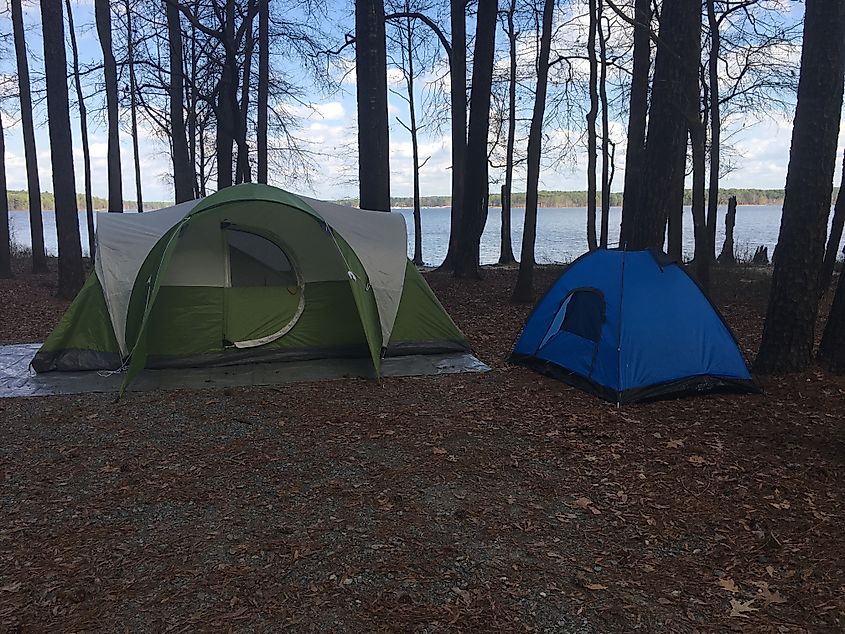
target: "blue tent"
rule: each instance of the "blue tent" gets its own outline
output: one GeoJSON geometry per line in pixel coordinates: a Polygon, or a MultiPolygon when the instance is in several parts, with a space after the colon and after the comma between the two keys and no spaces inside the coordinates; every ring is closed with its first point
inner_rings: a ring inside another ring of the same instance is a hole
{"type": "Polygon", "coordinates": [[[620,404],[672,394],[718,389],[759,392],[748,370],[733,334],[717,310],[682,265],[660,252],[601,249],[584,255],[571,264],[534,308],[509,360],[522,364],[620,404]]]}

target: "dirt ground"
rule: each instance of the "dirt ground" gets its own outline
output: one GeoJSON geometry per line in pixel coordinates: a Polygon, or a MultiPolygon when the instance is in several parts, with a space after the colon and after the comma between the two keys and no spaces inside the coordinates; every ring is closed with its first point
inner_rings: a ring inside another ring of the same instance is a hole
{"type": "MultiPolygon", "coordinates": [[[[482,282],[457,281],[435,273],[426,278],[493,373],[415,379],[349,380],[278,387],[131,394],[116,404],[112,394],[0,400],[0,629],[7,631],[368,631],[711,632],[841,632],[845,627],[845,380],[814,369],[798,376],[762,379],[765,396],[713,395],[618,407],[503,361],[531,307],[508,304],[514,272],[490,269],[482,282]]],[[[54,326],[65,303],[52,298],[52,279],[21,275],[17,281],[0,281],[0,341],[38,341],[54,326]]],[[[749,357],[758,343],[769,277],[767,271],[742,268],[716,274],[715,298],[749,357]]],[[[561,271],[550,267],[539,272],[539,288],[547,287],[561,271]]]]}

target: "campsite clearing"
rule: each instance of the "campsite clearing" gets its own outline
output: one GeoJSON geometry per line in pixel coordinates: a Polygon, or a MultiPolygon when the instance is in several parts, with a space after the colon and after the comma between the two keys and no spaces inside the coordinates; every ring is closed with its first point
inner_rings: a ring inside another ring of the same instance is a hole
{"type": "MultiPolygon", "coordinates": [[[[202,629],[326,631],[521,631],[590,632],[627,631],[841,631],[845,626],[845,379],[819,371],[762,382],[766,395],[714,395],[616,407],[556,381],[503,363],[531,307],[507,303],[515,272],[490,268],[480,283],[426,274],[436,294],[493,373],[430,378],[336,381],[275,387],[130,394],[117,404],[110,395],[0,399],[2,484],[0,488],[0,627],[5,630],[183,630],[202,629]]],[[[60,317],[62,305],[38,279],[21,273],[16,281],[0,281],[0,299],[9,317],[0,322],[0,342],[43,339],[60,317]]],[[[765,269],[716,270],[714,300],[734,329],[746,356],[758,345],[768,283],[765,269]]],[[[550,267],[538,271],[541,289],[554,281],[561,269],[550,267]]]]}

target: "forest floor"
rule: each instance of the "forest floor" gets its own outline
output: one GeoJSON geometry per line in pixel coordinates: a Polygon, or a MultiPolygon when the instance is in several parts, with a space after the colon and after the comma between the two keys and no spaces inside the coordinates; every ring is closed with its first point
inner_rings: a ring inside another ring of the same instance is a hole
{"type": "MultiPolygon", "coordinates": [[[[711,395],[616,407],[555,381],[503,361],[531,307],[508,303],[514,271],[489,268],[481,282],[458,281],[436,273],[425,277],[493,372],[485,374],[369,381],[350,380],[268,387],[130,394],[116,404],[112,394],[0,400],[0,630],[194,631],[360,631],[723,632],[842,632],[845,625],[845,379],[816,370],[783,378],[762,378],[765,396],[711,395]]],[[[0,281],[0,342],[43,340],[67,303],[53,298],[53,278],[21,274],[16,281],[0,281]]],[[[767,269],[738,268],[716,273],[714,296],[749,357],[758,344],[769,279],[767,269]]],[[[550,266],[539,271],[538,288],[548,287],[561,270],[550,266]]]]}

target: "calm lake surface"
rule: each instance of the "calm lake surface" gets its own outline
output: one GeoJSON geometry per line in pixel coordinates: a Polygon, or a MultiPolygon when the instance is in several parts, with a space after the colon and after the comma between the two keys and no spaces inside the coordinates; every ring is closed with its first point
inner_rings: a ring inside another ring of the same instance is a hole
{"type": "MultiPolygon", "coordinates": [[[[541,208],[538,212],[536,259],[538,263],[567,263],[587,251],[586,234],[586,208],[541,208]]],[[[757,246],[768,246],[770,257],[773,252],[779,229],[781,210],[780,206],[738,206],[735,230],[735,243],[739,255],[751,254],[757,246]]],[[[445,256],[448,244],[450,224],[450,208],[423,208],[422,213],[423,259],[427,265],[439,265],[445,256]]],[[[481,242],[481,261],[485,264],[498,262],[500,246],[501,208],[491,208],[481,242]]],[[[10,212],[12,236],[23,247],[31,246],[28,212],[10,212]]],[[[50,255],[57,255],[55,216],[52,211],[44,211],[43,216],[46,247],[50,255]]],[[[512,217],[513,249],[518,258],[521,245],[524,209],[513,209],[512,217]]],[[[694,247],[691,212],[687,206],[684,221],[684,255],[692,258],[694,247]]],[[[610,216],[610,243],[615,246],[618,242],[621,208],[612,208],[610,216]]],[[[413,255],[413,219],[411,209],[393,209],[404,216],[408,230],[408,256],[413,255]]],[[[717,234],[717,250],[721,249],[724,238],[724,216],[726,208],[720,207],[717,234]]],[[[87,256],[87,222],[83,211],[79,215],[80,232],[83,243],[83,251],[87,256]]]]}

